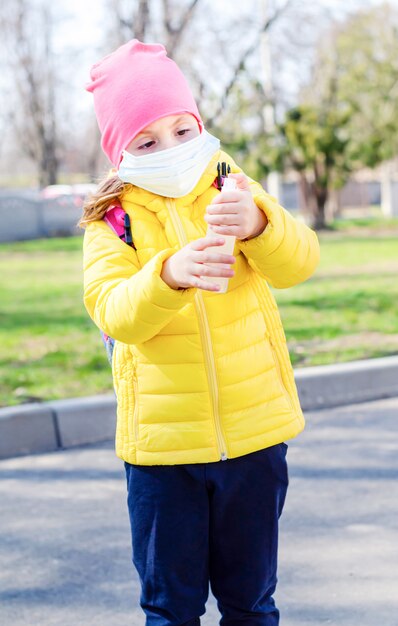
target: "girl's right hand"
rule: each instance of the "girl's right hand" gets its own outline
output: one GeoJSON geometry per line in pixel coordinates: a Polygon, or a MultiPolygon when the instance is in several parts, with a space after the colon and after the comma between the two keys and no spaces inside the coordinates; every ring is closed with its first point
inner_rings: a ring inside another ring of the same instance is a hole
{"type": "Polygon", "coordinates": [[[219,291],[220,287],[217,284],[203,280],[203,276],[225,277],[230,278],[234,275],[234,271],[230,267],[236,260],[234,256],[221,253],[207,249],[223,245],[225,241],[223,237],[215,238],[214,235],[198,239],[191,242],[167,259],[163,264],[161,275],[162,280],[168,284],[173,289],[194,287],[210,291],[219,291]],[[217,264],[217,267],[209,264],[213,264],[217,264]]]}

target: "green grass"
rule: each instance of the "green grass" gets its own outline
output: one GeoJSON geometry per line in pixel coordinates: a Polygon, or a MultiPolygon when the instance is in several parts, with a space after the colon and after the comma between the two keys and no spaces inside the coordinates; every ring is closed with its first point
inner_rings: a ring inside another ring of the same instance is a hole
{"type": "MultiPolygon", "coordinates": [[[[111,374],[99,333],[83,306],[81,237],[71,237],[5,244],[0,244],[0,270],[2,278],[0,286],[0,406],[35,400],[45,400],[112,392],[111,374]]],[[[368,234],[369,223],[359,228],[357,222],[348,229],[340,229],[321,235],[321,264],[314,277],[305,283],[290,289],[274,291],[280,308],[293,363],[298,366],[339,362],[398,353],[398,238],[394,223],[368,234]]]]}
{"type": "Polygon", "coordinates": [[[398,236],[394,235],[367,237],[360,233],[355,236],[335,235],[321,234],[321,261],[318,270],[310,280],[291,289],[274,291],[280,309],[293,363],[297,365],[313,365],[398,354],[398,310],[396,306],[398,299],[398,236]]]}
{"type": "Polygon", "coordinates": [[[31,241],[22,243],[4,244],[0,246],[0,269],[2,278],[0,290],[1,309],[0,314],[0,378],[1,382],[0,405],[13,404],[29,400],[41,400],[88,395],[112,390],[109,366],[104,355],[99,333],[88,316],[82,302],[81,237],[70,238],[31,241]]]}
{"type": "Polygon", "coordinates": [[[394,217],[388,218],[382,216],[379,211],[374,215],[372,216],[352,218],[349,219],[345,218],[338,219],[331,225],[331,229],[337,231],[347,231],[360,228],[360,229],[369,228],[376,232],[381,229],[384,231],[390,228],[394,229],[398,228],[398,218],[394,217]]]}

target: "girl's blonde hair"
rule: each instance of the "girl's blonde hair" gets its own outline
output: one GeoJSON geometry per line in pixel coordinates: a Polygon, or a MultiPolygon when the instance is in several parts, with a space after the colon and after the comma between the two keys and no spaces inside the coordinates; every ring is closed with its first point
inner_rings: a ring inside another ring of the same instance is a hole
{"type": "Polygon", "coordinates": [[[111,204],[132,187],[131,183],[124,183],[116,174],[110,177],[108,176],[101,180],[95,193],[87,195],[83,205],[83,214],[80,220],[78,221],[77,226],[84,229],[90,222],[103,219],[104,215],[111,204]]]}

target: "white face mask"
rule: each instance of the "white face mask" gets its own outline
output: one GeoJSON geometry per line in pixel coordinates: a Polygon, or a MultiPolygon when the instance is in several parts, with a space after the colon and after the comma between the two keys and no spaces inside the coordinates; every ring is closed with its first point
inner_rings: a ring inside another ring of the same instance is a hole
{"type": "Polygon", "coordinates": [[[174,198],[182,197],[191,192],[199,181],[211,158],[220,147],[220,140],[203,129],[202,133],[195,138],[171,148],[140,156],[136,156],[124,150],[122,159],[117,174],[123,182],[128,182],[159,195],[174,198]]]}

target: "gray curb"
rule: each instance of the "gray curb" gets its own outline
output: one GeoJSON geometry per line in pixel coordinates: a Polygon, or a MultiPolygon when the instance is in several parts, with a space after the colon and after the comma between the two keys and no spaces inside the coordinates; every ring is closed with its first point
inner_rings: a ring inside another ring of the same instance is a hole
{"type": "Polygon", "coordinates": [[[328,408],[398,396],[398,355],[384,358],[355,361],[333,365],[329,365],[296,369],[295,378],[303,410],[316,410],[322,408],[328,408]]]}
{"type": "MultiPolygon", "coordinates": [[[[59,450],[79,445],[95,443],[114,439],[116,416],[116,400],[113,394],[54,401],[40,404],[28,404],[0,409],[0,459],[29,454],[59,450]]],[[[295,369],[295,377],[303,410],[313,410],[398,396],[398,356],[350,362],[342,364],[295,369]]]]}
{"type": "Polygon", "coordinates": [[[29,454],[59,450],[83,444],[96,443],[114,438],[116,418],[116,401],[114,395],[99,395],[95,396],[53,401],[40,404],[27,404],[0,409],[0,459],[29,454]]]}

